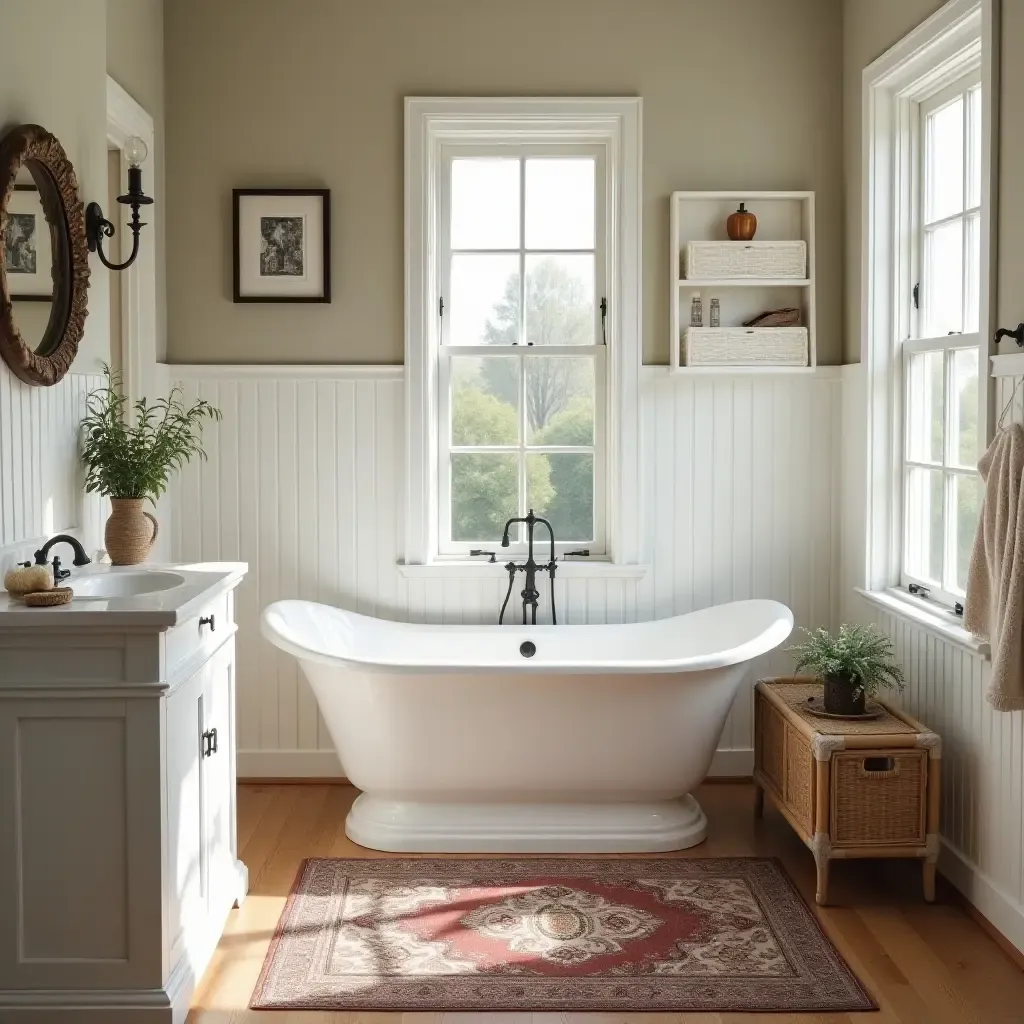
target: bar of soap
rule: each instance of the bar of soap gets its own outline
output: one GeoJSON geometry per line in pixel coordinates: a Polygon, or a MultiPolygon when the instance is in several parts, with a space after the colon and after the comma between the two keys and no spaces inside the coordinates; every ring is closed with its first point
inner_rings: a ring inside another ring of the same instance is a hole
{"type": "Polygon", "coordinates": [[[19,597],[29,593],[52,590],[54,583],[52,569],[49,565],[24,567],[20,566],[10,569],[4,576],[4,586],[8,593],[15,597],[19,597]]]}

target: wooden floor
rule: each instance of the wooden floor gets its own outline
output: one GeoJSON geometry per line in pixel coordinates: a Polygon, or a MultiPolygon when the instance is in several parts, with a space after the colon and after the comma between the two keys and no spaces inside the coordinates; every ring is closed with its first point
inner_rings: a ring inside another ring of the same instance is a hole
{"type": "MultiPolygon", "coordinates": [[[[187,1024],[467,1024],[475,1019],[492,1024],[724,1024],[856,1024],[931,1024],[1024,1022],[1024,974],[958,906],[945,902],[923,904],[919,865],[909,862],[838,862],[833,865],[832,898],[838,905],[818,911],[824,928],[881,1006],[880,1013],[830,1014],[541,1014],[256,1012],[246,1009],[267,949],[302,858],[314,856],[361,857],[387,856],[355,846],[344,836],[343,821],[356,791],[340,785],[241,785],[239,791],[238,839],[241,858],[249,868],[250,893],[242,908],[232,912],[227,929],[193,1003],[187,1024]]],[[[668,856],[774,855],[779,857],[813,907],[814,871],[812,857],[777,813],[766,808],[764,820],[755,823],[752,812],[753,790],[750,784],[706,784],[695,794],[710,818],[710,839],[693,850],[668,856]]]]}

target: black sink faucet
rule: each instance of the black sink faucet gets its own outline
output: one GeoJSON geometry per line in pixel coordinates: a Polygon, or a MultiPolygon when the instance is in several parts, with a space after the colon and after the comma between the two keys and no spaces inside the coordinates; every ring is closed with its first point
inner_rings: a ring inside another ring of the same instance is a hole
{"type": "MultiPolygon", "coordinates": [[[[90,563],[91,559],[87,556],[81,543],[73,536],[61,534],[49,539],[34,555],[36,565],[47,565],[50,549],[59,543],[67,543],[72,547],[74,554],[73,565],[79,567],[90,563]]],[[[54,581],[58,582],[67,578],[71,575],[70,571],[61,568],[59,558],[55,556],[53,562],[53,569],[54,581]]]]}
{"type": "Polygon", "coordinates": [[[555,540],[552,527],[546,519],[536,516],[531,508],[527,516],[511,518],[506,522],[501,543],[502,547],[508,547],[510,542],[510,528],[513,524],[522,523],[527,526],[528,536],[528,556],[525,563],[520,564],[510,561],[505,567],[509,574],[509,586],[499,616],[499,625],[503,623],[503,618],[514,584],[516,572],[525,572],[525,584],[521,593],[523,604],[523,625],[528,623],[528,608],[532,609],[531,624],[536,624],[540,593],[536,585],[537,570],[549,573],[551,584],[551,600],[552,624],[557,624],[555,605],[554,582],[557,565],[555,554],[555,540]],[[537,524],[543,524],[547,529],[550,540],[550,561],[545,564],[538,564],[534,558],[534,531],[537,524]]]}

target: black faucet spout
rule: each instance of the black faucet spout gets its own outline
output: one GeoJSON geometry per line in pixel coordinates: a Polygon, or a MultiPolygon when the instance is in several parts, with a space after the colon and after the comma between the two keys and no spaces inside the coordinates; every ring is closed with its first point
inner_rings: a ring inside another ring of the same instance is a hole
{"type": "Polygon", "coordinates": [[[50,538],[34,555],[36,565],[47,565],[50,549],[60,543],[67,543],[74,551],[73,565],[77,567],[92,563],[79,540],[73,536],[61,534],[50,538]]]}

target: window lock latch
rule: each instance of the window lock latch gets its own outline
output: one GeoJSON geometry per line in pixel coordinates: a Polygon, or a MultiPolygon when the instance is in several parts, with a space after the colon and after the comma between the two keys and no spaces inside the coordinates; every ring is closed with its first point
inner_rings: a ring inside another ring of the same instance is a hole
{"type": "Polygon", "coordinates": [[[913,583],[908,585],[908,590],[910,594],[924,598],[929,597],[930,593],[929,589],[919,584],[913,583]]]}

